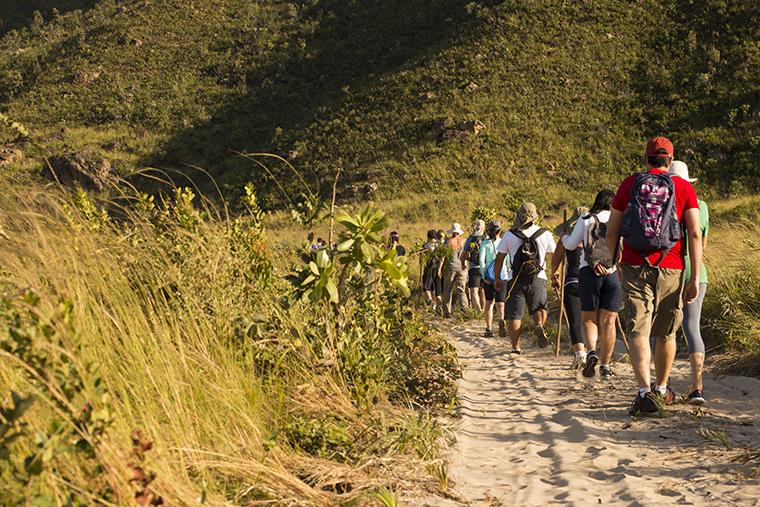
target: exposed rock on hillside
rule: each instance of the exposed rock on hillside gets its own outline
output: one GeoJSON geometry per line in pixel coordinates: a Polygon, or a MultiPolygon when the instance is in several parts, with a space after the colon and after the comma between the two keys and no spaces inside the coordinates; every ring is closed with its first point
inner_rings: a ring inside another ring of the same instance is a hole
{"type": "Polygon", "coordinates": [[[65,186],[71,186],[78,182],[84,189],[100,191],[104,190],[113,179],[110,161],[91,152],[82,152],[53,157],[49,160],[51,166],[43,168],[43,175],[49,179],[56,180],[65,186]]]}

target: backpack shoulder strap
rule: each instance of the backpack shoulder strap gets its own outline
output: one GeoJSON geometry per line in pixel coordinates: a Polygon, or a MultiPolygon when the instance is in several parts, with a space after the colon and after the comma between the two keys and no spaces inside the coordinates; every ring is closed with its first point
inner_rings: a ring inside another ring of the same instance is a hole
{"type": "Polygon", "coordinates": [[[529,239],[532,240],[534,240],[541,236],[547,230],[544,228],[539,228],[538,230],[533,233],[529,239]]]}
{"type": "Polygon", "coordinates": [[[524,241],[528,238],[527,237],[521,230],[515,229],[513,229],[509,231],[519,239],[523,241],[524,241]]]}

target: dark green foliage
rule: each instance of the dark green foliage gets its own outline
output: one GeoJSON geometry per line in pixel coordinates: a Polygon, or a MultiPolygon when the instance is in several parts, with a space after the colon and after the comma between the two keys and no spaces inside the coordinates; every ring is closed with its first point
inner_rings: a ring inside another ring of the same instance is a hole
{"type": "MultiPolygon", "coordinates": [[[[444,191],[465,181],[513,184],[518,181],[591,193],[601,184],[612,185],[641,164],[642,142],[653,133],[666,132],[675,139],[677,152],[703,180],[719,190],[734,192],[758,187],[758,161],[758,6],[741,0],[667,0],[580,2],[507,0],[502,2],[447,0],[369,2],[317,0],[295,3],[226,1],[100,2],[71,2],[61,2],[61,16],[43,15],[45,22],[13,23],[27,28],[6,33],[0,41],[0,104],[11,116],[33,130],[46,148],[95,146],[126,169],[147,164],[183,172],[209,187],[208,178],[185,164],[203,167],[219,178],[223,192],[235,194],[249,180],[269,189],[261,196],[264,208],[283,204],[265,171],[233,152],[272,151],[287,157],[326,196],[335,170],[342,167],[341,188],[372,180],[388,193],[400,182],[413,191],[444,191]],[[431,120],[450,115],[455,121],[480,120],[487,126],[479,135],[440,144],[430,129],[431,120]],[[74,7],[92,7],[82,11],[63,12],[74,7]]],[[[266,161],[287,190],[298,189],[291,171],[272,159],[266,161]]],[[[5,9],[26,17],[25,10],[5,9]]]]}

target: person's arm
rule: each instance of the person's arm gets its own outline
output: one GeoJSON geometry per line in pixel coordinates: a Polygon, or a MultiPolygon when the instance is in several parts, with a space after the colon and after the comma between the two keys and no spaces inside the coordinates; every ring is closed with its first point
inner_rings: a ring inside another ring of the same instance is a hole
{"type": "Polygon", "coordinates": [[[561,239],[561,243],[565,249],[570,250],[575,250],[579,246],[583,239],[585,230],[585,223],[583,219],[579,218],[576,223],[574,229],[570,235],[564,235],[561,239]]]}
{"type": "Polygon", "coordinates": [[[684,301],[687,305],[693,302],[697,299],[699,292],[699,282],[702,259],[702,250],[703,244],[700,223],[700,215],[699,208],[691,208],[684,211],[684,218],[688,242],[691,272],[690,280],[687,281],[684,289],[683,296],[684,301]]]}
{"type": "Polygon", "coordinates": [[[466,264],[469,253],[469,249],[471,248],[471,244],[470,239],[466,240],[459,259],[460,260],[462,269],[464,270],[468,269],[466,264]]]}
{"type": "Polygon", "coordinates": [[[613,266],[620,263],[622,256],[622,248],[619,242],[619,238],[623,215],[623,213],[617,209],[613,208],[610,211],[610,216],[607,225],[606,237],[608,244],[609,250],[614,257],[616,251],[618,257],[613,259],[613,266]]]}
{"type": "Polygon", "coordinates": [[[552,277],[551,275],[552,286],[556,289],[560,288],[561,271],[562,267],[562,262],[564,258],[565,250],[563,243],[564,242],[560,242],[552,255],[551,261],[551,265],[552,277]]]}
{"type": "Polygon", "coordinates": [[[479,267],[481,274],[481,276],[484,280],[485,278],[487,268],[486,263],[486,249],[487,251],[486,242],[489,240],[485,240],[481,243],[479,253],[479,267]]]}
{"type": "Polygon", "coordinates": [[[494,269],[494,287],[496,291],[500,291],[503,283],[500,276],[504,261],[507,254],[502,252],[498,252],[495,260],[494,269]]]}

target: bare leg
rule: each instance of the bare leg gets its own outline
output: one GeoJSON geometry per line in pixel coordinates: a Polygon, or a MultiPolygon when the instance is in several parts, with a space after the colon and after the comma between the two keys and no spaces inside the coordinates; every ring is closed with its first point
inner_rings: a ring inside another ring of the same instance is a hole
{"type": "Polygon", "coordinates": [[[478,288],[469,288],[470,297],[471,305],[474,309],[481,311],[483,310],[483,305],[481,304],[480,293],[479,295],[480,289],[478,288]]]}
{"type": "Polygon", "coordinates": [[[545,310],[539,310],[532,315],[533,320],[536,325],[544,326],[545,325],[547,320],[548,320],[548,312],[545,310]]]}
{"type": "Polygon", "coordinates": [[[484,309],[486,304],[485,293],[484,289],[481,287],[479,290],[480,305],[481,309],[484,309]]]}
{"type": "Polygon", "coordinates": [[[672,368],[676,353],[676,343],[675,339],[665,340],[658,338],[656,345],[655,364],[657,386],[663,386],[668,384],[672,368]]]}
{"type": "Polygon", "coordinates": [[[586,350],[585,345],[582,343],[576,343],[578,344],[574,344],[573,347],[574,352],[585,352],[586,350]]]}
{"type": "Polygon", "coordinates": [[[503,320],[504,319],[505,311],[505,303],[501,302],[497,302],[496,305],[497,316],[499,320],[503,320]]]}
{"type": "Polygon", "coordinates": [[[493,315],[494,301],[492,300],[490,301],[486,301],[485,306],[485,313],[484,311],[486,327],[487,331],[492,331],[493,315]]]}
{"type": "Polygon", "coordinates": [[[694,353],[690,354],[691,372],[691,391],[703,389],[702,381],[703,371],[704,357],[704,353],[694,353]]]}
{"type": "Polygon", "coordinates": [[[609,365],[611,361],[616,339],[616,323],[617,313],[608,310],[600,309],[599,314],[600,353],[601,364],[605,365],[609,365]]]}
{"type": "Polygon", "coordinates": [[[651,373],[650,371],[651,351],[649,337],[636,335],[630,341],[632,365],[639,388],[650,388],[651,373]]]}
{"type": "Polygon", "coordinates": [[[513,349],[520,350],[521,326],[521,320],[508,320],[507,323],[512,346],[513,349]]]}
{"type": "Polygon", "coordinates": [[[598,311],[581,311],[583,337],[586,345],[589,351],[596,350],[598,335],[598,327],[597,323],[598,319],[598,311]]]}

